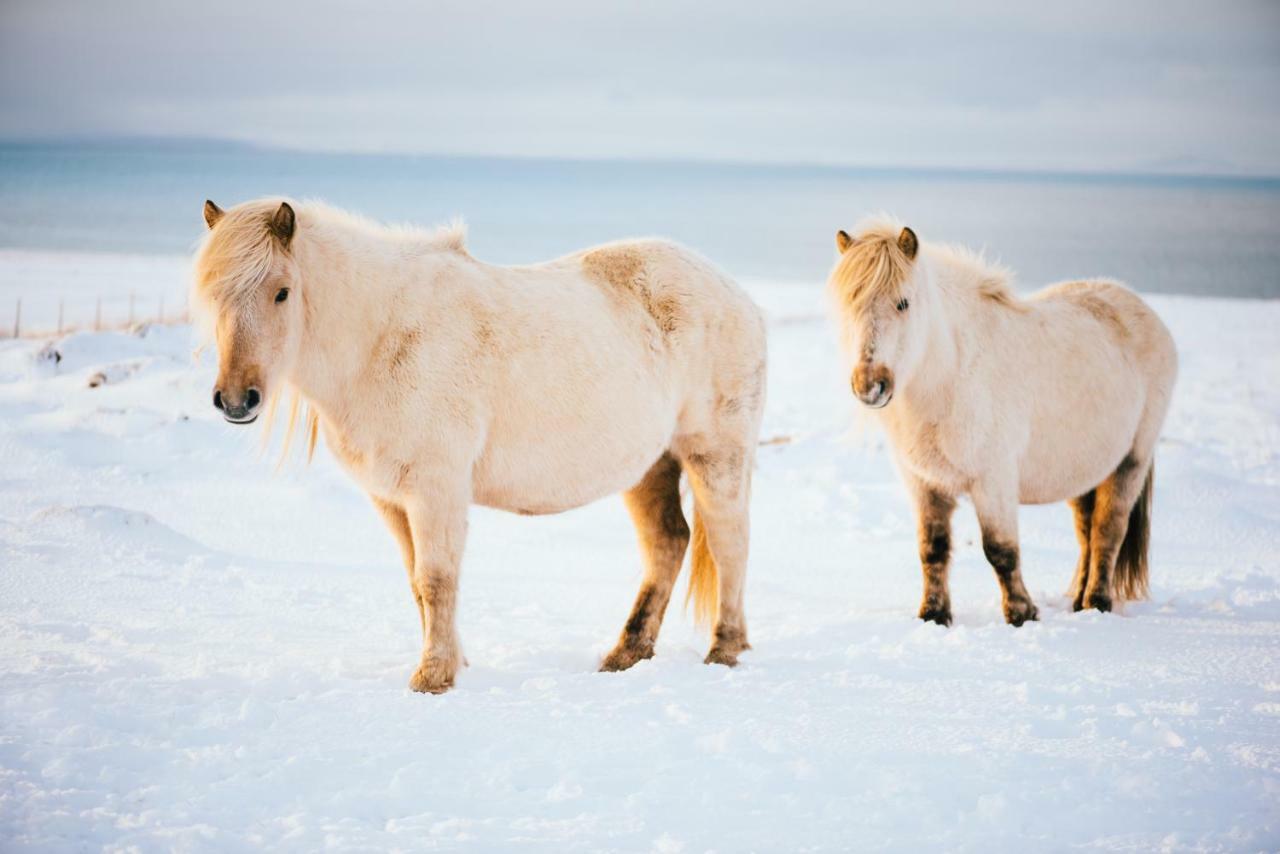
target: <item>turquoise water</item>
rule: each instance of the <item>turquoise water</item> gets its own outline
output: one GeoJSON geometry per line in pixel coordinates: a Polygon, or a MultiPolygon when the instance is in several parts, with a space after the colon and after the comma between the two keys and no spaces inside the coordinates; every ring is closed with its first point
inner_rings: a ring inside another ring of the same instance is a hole
{"type": "Polygon", "coordinates": [[[256,196],[277,194],[320,198],[384,220],[430,224],[460,215],[470,223],[472,254],[497,263],[528,262],[621,236],[653,233],[675,238],[701,251],[739,277],[819,283],[833,260],[833,234],[869,213],[888,210],[908,222],[925,238],[979,246],[1015,269],[1022,289],[1065,278],[1107,274],[1151,292],[1280,298],[1280,180],[1039,175],[651,162],[595,162],[300,153],[212,143],[176,143],[0,144],[0,247],[173,254],[189,251],[203,227],[200,210],[206,196],[225,206],[256,196]]]}

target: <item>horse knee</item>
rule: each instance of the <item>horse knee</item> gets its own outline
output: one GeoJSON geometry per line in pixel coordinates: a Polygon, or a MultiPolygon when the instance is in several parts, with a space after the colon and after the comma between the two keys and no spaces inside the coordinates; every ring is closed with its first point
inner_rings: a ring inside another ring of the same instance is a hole
{"type": "Polygon", "coordinates": [[[989,537],[983,537],[983,544],[984,555],[1002,581],[1008,579],[1018,570],[1019,562],[1019,549],[1017,544],[1009,544],[1001,542],[989,537]]]}

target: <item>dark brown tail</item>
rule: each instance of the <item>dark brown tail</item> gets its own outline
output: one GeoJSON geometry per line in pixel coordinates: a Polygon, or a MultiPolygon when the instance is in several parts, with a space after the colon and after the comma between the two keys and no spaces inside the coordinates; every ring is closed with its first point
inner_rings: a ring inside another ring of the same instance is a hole
{"type": "Polygon", "coordinates": [[[1130,514],[1127,530],[1116,559],[1113,577],[1113,591],[1117,598],[1127,600],[1144,599],[1148,593],[1148,554],[1154,471],[1154,462],[1148,473],[1141,493],[1130,514]]]}

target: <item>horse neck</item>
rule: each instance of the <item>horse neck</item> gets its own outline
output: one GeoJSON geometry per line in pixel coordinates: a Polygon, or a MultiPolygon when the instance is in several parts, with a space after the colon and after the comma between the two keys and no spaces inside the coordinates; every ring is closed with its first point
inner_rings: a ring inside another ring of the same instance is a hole
{"type": "Polygon", "coordinates": [[[984,296],[973,281],[974,271],[965,265],[951,263],[947,255],[932,258],[934,267],[933,300],[927,350],[912,382],[913,386],[919,383],[918,396],[935,401],[940,412],[952,411],[956,386],[981,376],[983,363],[995,343],[1015,333],[1016,316],[1006,307],[984,296]]]}
{"type": "MultiPolygon", "coordinates": [[[[358,387],[373,352],[390,327],[402,319],[396,304],[407,275],[404,256],[377,235],[344,233],[334,229],[334,233],[316,235],[295,249],[303,284],[305,324],[298,354],[290,381],[312,405],[333,420],[340,421],[354,388],[358,387]]],[[[424,255],[418,260],[424,268],[411,274],[416,278],[429,277],[430,259],[424,255]]],[[[419,296],[430,289],[418,289],[419,296]]]]}
{"type": "Polygon", "coordinates": [[[944,281],[935,281],[932,285],[928,308],[928,323],[925,332],[925,347],[907,384],[900,391],[910,402],[911,408],[935,420],[950,409],[953,391],[958,377],[964,370],[969,348],[963,329],[965,314],[969,309],[958,294],[944,281]]]}

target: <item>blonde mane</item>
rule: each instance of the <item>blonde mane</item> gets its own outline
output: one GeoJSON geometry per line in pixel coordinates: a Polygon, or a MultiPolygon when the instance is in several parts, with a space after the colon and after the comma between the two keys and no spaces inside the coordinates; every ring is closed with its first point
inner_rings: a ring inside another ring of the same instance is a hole
{"type": "MultiPolygon", "coordinates": [[[[881,216],[861,222],[852,243],[842,256],[831,278],[831,284],[842,307],[856,314],[871,302],[881,298],[898,299],[901,286],[910,276],[913,262],[898,244],[904,225],[893,217],[881,216]]],[[[941,244],[922,244],[922,251],[926,251],[942,284],[961,293],[971,293],[1005,307],[1021,311],[1026,308],[1010,286],[1012,272],[998,263],[989,261],[981,254],[962,246],[941,244]]]]}
{"type": "Polygon", "coordinates": [[[948,244],[941,244],[930,247],[937,269],[944,269],[948,280],[975,293],[982,298],[1016,310],[1025,310],[1026,306],[1017,296],[1010,284],[1013,274],[1008,268],[996,262],[989,261],[980,253],[963,246],[948,244]]]}
{"type": "Polygon", "coordinates": [[[466,253],[467,228],[463,219],[455,218],[446,224],[426,228],[411,224],[389,224],[318,201],[310,200],[297,206],[298,216],[307,218],[315,228],[322,228],[327,232],[329,227],[335,227],[349,233],[353,232],[376,237],[380,239],[420,245],[423,249],[466,253]]]}
{"type": "MultiPolygon", "coordinates": [[[[214,312],[218,301],[236,301],[256,288],[270,273],[283,250],[268,228],[271,217],[280,205],[281,199],[260,199],[240,205],[226,212],[214,228],[208,230],[196,252],[192,303],[203,312],[214,312]]],[[[337,239],[334,231],[362,234],[404,243],[417,243],[425,250],[453,251],[465,254],[466,225],[459,219],[430,230],[407,225],[389,225],[316,201],[291,203],[301,224],[297,240],[311,242],[337,239]]]]}

